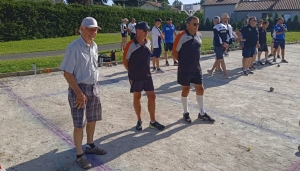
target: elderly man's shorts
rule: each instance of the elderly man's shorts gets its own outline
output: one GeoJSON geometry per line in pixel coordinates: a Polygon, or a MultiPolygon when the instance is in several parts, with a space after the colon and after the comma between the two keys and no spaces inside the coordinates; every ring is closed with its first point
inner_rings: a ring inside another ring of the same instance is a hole
{"type": "Polygon", "coordinates": [[[254,56],[255,55],[256,47],[246,47],[244,46],[242,50],[243,59],[244,58],[249,58],[254,56]]]}
{"type": "Polygon", "coordinates": [[[177,81],[180,85],[185,86],[190,86],[191,83],[198,84],[202,85],[202,80],[203,80],[201,71],[197,72],[189,72],[191,73],[178,72],[177,79],[177,81]]]}
{"type": "Polygon", "coordinates": [[[152,78],[150,78],[150,79],[138,81],[134,81],[134,79],[131,83],[131,85],[130,92],[132,93],[136,92],[149,91],[154,91],[154,87],[152,78]]]}
{"type": "Polygon", "coordinates": [[[85,120],[88,122],[92,122],[102,120],[102,109],[100,101],[100,98],[94,94],[94,84],[84,84],[80,83],[78,85],[87,99],[87,100],[86,104],[84,108],[79,109],[75,106],[76,96],[74,91],[69,87],[68,96],[69,104],[71,109],[71,113],[74,127],[79,128],[83,128],[85,125],[85,120]]]}
{"type": "Polygon", "coordinates": [[[225,50],[226,49],[222,46],[216,46],[215,48],[215,52],[217,60],[223,59],[223,53],[225,50]]]}

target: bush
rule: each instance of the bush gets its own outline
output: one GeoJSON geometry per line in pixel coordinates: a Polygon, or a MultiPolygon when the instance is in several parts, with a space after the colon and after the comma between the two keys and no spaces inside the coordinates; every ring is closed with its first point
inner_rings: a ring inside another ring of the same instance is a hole
{"type": "MultiPolygon", "coordinates": [[[[61,3],[54,4],[47,1],[36,2],[23,0],[0,0],[0,41],[6,41],[26,39],[47,38],[70,36],[75,34],[75,29],[79,27],[83,18],[88,16],[92,16],[97,20],[99,25],[102,29],[99,33],[109,33],[120,32],[120,27],[121,19],[126,17],[126,18],[130,19],[134,17],[138,21],[144,21],[148,22],[150,26],[153,26],[155,18],[161,18],[164,20],[168,17],[172,17],[174,25],[178,28],[182,27],[182,21],[186,20],[187,16],[185,13],[181,13],[165,10],[166,11],[160,10],[154,11],[148,10],[144,10],[137,8],[124,8],[117,6],[113,7],[97,5],[90,6],[86,6],[75,4],[68,5],[61,3]]],[[[203,15],[199,12],[194,14],[201,19],[203,15]]]]}

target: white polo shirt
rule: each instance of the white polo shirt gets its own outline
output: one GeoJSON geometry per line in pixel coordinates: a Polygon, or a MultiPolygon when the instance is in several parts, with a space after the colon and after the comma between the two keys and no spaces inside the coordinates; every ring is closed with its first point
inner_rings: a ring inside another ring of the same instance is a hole
{"type": "Polygon", "coordinates": [[[134,23],[130,22],[128,26],[129,30],[131,30],[131,32],[136,34],[136,28],[135,30],[136,23],[134,23]]]}
{"type": "Polygon", "coordinates": [[[153,48],[161,48],[162,40],[160,36],[162,35],[162,33],[160,29],[158,27],[154,26],[151,31],[152,32],[152,36],[153,48]]]}

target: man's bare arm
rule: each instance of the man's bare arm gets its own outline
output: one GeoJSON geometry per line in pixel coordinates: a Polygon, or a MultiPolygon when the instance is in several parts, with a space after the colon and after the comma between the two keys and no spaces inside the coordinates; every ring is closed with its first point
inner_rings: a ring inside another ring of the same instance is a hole
{"type": "Polygon", "coordinates": [[[73,74],[69,73],[65,71],[64,72],[64,76],[69,85],[75,93],[77,95],[83,94],[83,93],[79,87],[73,74]]]}
{"type": "Polygon", "coordinates": [[[123,59],[123,64],[126,70],[128,71],[128,59],[123,59]]]}
{"type": "Polygon", "coordinates": [[[172,50],[172,55],[173,59],[178,60],[178,51],[174,50],[172,50]]]}

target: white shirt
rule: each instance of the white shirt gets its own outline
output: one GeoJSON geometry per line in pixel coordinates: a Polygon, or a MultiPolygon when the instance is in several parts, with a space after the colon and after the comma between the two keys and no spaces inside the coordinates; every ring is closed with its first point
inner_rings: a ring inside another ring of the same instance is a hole
{"type": "Polygon", "coordinates": [[[128,27],[125,25],[127,24],[121,23],[120,27],[121,29],[121,33],[127,33],[127,31],[122,30],[128,27]]]}
{"type": "Polygon", "coordinates": [[[226,30],[227,29],[229,33],[229,37],[232,38],[234,38],[233,34],[233,30],[231,25],[226,23],[227,24],[225,24],[221,23],[226,26],[226,30]]]}
{"type": "Polygon", "coordinates": [[[136,30],[135,29],[136,23],[134,23],[130,22],[128,25],[129,30],[131,30],[131,32],[136,34],[136,30]]]}
{"type": "Polygon", "coordinates": [[[151,33],[152,31],[152,38],[153,48],[161,48],[162,40],[160,36],[162,35],[162,33],[160,29],[157,27],[155,26],[153,27],[151,33]]]}

